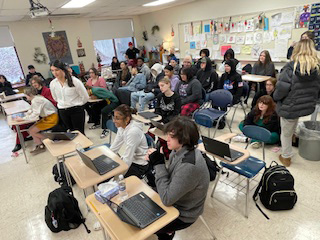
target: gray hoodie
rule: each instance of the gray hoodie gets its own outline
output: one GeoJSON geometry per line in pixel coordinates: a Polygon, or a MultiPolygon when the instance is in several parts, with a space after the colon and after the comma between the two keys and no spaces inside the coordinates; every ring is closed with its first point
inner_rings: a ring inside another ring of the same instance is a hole
{"type": "Polygon", "coordinates": [[[167,170],[165,164],[154,165],[157,190],[164,205],[169,206],[173,205],[180,211],[179,219],[186,223],[194,223],[203,211],[209,184],[209,172],[205,161],[200,151],[197,149],[190,151],[184,146],[179,152],[172,151],[169,158],[169,165],[167,170]]]}

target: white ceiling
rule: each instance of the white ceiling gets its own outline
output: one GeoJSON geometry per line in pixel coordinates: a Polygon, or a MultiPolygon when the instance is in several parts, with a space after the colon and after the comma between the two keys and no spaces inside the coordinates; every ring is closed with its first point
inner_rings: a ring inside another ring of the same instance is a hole
{"type": "MultiPolygon", "coordinates": [[[[183,4],[197,0],[175,0],[174,2],[154,7],[142,7],[143,4],[148,3],[155,0],[97,0],[89,5],[83,8],[71,9],[63,9],[61,7],[70,0],[40,0],[40,3],[45,6],[54,14],[62,14],[79,13],[81,14],[75,17],[104,17],[127,16],[139,15],[183,4]]],[[[28,0],[0,0],[0,22],[5,21],[17,21],[21,20],[30,19],[29,14],[28,16],[30,5],[28,0]]],[[[64,17],[70,17],[69,15],[64,17]]],[[[38,0],[34,0],[35,2],[38,0]]]]}

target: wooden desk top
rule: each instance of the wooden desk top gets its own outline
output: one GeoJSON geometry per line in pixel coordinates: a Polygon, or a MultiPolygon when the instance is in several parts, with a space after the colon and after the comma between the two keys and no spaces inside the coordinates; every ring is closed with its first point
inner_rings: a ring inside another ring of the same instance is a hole
{"type": "Polygon", "coordinates": [[[62,156],[75,151],[76,145],[79,142],[83,149],[93,145],[92,141],[88,139],[88,138],[78,131],[73,131],[73,133],[77,132],[78,136],[71,141],[64,141],[54,142],[48,138],[43,140],[44,145],[45,145],[51,154],[51,155],[55,157],[62,156]]]}
{"type": "Polygon", "coordinates": [[[109,157],[113,160],[120,164],[118,167],[107,173],[103,175],[100,175],[89,168],[82,162],[80,156],[77,155],[66,159],[65,163],[69,171],[75,180],[78,186],[83,189],[93,186],[106,180],[122,173],[126,172],[129,166],[125,162],[121,160],[119,156],[113,152],[106,146],[99,146],[84,153],[93,159],[103,154],[109,157]]]}
{"type": "Polygon", "coordinates": [[[268,76],[257,75],[251,74],[244,74],[246,75],[242,75],[242,80],[256,82],[263,82],[268,80],[272,77],[268,76]]]}
{"type": "Polygon", "coordinates": [[[19,100],[11,102],[1,104],[5,111],[7,115],[11,115],[17,113],[28,111],[30,108],[31,107],[30,104],[23,100],[19,100]]]}
{"type": "Polygon", "coordinates": [[[7,118],[7,122],[9,126],[13,126],[13,125],[17,126],[15,125],[20,125],[32,123],[38,121],[36,120],[28,120],[20,121],[16,121],[12,119],[12,115],[8,115],[7,118]]]}
{"type": "Polygon", "coordinates": [[[3,103],[5,102],[14,100],[24,98],[22,97],[26,97],[27,96],[23,93],[18,93],[20,94],[16,94],[8,96],[7,95],[4,99],[0,99],[0,102],[3,103]]]}
{"type": "MultiPolygon", "coordinates": [[[[87,204],[96,216],[103,227],[110,237],[114,240],[142,240],[147,238],[174,220],[179,216],[179,212],[176,208],[172,207],[166,207],[161,201],[159,194],[154,191],[150,187],[135,176],[130,176],[132,177],[125,178],[126,183],[127,191],[130,197],[139,193],[139,192],[143,192],[147,195],[162,208],[167,212],[165,215],[144,229],[140,229],[121,221],[109,207],[105,204],[101,203],[95,199],[94,194],[89,195],[86,199],[87,204]]],[[[118,195],[111,200],[119,205],[121,201],[118,195]]]]}
{"type": "MultiPolygon", "coordinates": [[[[137,113],[138,114],[132,114],[132,118],[137,121],[147,124],[150,124],[151,122],[150,120],[145,118],[141,116],[137,113]]],[[[152,120],[156,121],[160,121],[162,118],[163,117],[159,115],[159,116],[152,119],[152,120]]],[[[154,109],[150,109],[145,111],[143,112],[153,112],[156,110],[154,109]]]]}

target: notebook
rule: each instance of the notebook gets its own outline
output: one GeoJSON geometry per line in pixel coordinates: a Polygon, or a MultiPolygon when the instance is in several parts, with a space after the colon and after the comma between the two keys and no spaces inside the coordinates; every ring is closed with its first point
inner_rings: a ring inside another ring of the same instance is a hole
{"type": "Polygon", "coordinates": [[[50,133],[43,133],[43,134],[45,137],[50,139],[54,141],[61,140],[69,140],[67,141],[73,140],[77,135],[78,137],[78,133],[59,132],[54,132],[50,133]]]}
{"type": "Polygon", "coordinates": [[[137,114],[147,119],[150,119],[158,117],[159,115],[152,112],[151,112],[145,111],[147,112],[141,112],[137,114]]]}

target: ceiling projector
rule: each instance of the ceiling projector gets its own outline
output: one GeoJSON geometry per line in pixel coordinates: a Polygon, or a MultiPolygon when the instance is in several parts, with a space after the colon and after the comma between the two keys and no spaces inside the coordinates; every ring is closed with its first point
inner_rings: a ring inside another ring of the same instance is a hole
{"type": "Polygon", "coordinates": [[[48,9],[44,7],[45,8],[36,8],[30,9],[30,13],[29,13],[31,17],[31,18],[35,18],[44,16],[48,16],[49,14],[49,13],[48,9]]]}

